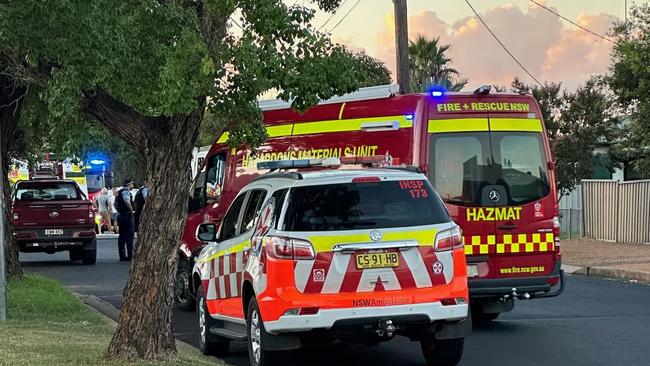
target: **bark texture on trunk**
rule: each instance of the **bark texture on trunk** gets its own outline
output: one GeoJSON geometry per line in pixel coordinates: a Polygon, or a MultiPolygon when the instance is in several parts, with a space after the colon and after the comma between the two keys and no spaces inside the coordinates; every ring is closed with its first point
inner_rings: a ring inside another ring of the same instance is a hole
{"type": "Polygon", "coordinates": [[[190,178],[190,163],[193,144],[197,136],[203,113],[203,102],[197,111],[190,114],[151,118],[142,115],[104,93],[100,91],[87,96],[84,109],[87,114],[100,122],[111,131],[135,145],[142,151],[146,161],[146,176],[152,185],[142,216],[128,283],[117,328],[106,353],[109,358],[168,360],[176,354],[172,317],[174,280],[177,266],[177,249],[184,228],[190,178]]]}
{"type": "Polygon", "coordinates": [[[2,145],[0,150],[2,165],[1,170],[3,183],[2,185],[4,189],[0,198],[4,200],[4,220],[5,236],[4,243],[6,263],[6,271],[7,279],[17,278],[22,276],[22,270],[18,258],[18,253],[16,244],[13,235],[11,191],[8,176],[10,161],[10,153],[20,142],[20,132],[18,126],[23,99],[27,91],[25,87],[16,83],[15,80],[3,72],[6,65],[3,60],[0,61],[0,138],[2,145]]]}

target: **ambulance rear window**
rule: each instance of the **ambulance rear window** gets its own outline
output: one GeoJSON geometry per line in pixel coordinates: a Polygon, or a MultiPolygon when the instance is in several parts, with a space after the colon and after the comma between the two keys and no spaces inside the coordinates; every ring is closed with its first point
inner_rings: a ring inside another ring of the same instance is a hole
{"type": "Polygon", "coordinates": [[[297,187],[291,189],[285,223],[285,231],[317,231],[404,227],[438,224],[451,221],[443,204],[426,180],[410,180],[408,181],[387,181],[348,183],[297,187]]]}

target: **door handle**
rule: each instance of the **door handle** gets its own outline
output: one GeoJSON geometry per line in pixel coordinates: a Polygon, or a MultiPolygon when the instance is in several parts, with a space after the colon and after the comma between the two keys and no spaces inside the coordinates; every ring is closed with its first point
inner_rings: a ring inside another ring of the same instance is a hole
{"type": "Polygon", "coordinates": [[[498,229],[505,230],[513,230],[517,228],[517,225],[500,225],[499,227],[498,225],[498,229]]]}
{"type": "Polygon", "coordinates": [[[380,122],[366,122],[361,124],[361,130],[367,132],[379,131],[383,131],[398,130],[400,126],[398,121],[384,121],[380,122]]]}

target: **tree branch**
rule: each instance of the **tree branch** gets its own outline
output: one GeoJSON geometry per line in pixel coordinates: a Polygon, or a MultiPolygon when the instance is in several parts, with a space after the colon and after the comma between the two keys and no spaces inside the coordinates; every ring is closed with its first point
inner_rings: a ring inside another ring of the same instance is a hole
{"type": "Polygon", "coordinates": [[[165,117],[147,117],[107,93],[101,87],[94,90],[84,92],[84,97],[82,101],[82,109],[85,114],[103,125],[110,131],[116,134],[128,143],[135,147],[143,153],[146,145],[146,131],[154,126],[158,126],[165,121],[165,117]]]}

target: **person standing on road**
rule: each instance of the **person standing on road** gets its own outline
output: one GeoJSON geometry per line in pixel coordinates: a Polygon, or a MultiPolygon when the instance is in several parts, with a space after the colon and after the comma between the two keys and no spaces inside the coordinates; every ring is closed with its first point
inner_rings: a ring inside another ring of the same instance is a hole
{"type": "Polygon", "coordinates": [[[149,182],[145,180],[142,186],[135,195],[134,202],[134,206],[135,212],[134,214],[135,232],[139,232],[139,227],[141,215],[147,198],[149,193],[150,187],[149,182]]]}
{"type": "Polygon", "coordinates": [[[101,218],[99,230],[99,233],[102,233],[102,228],[105,223],[108,229],[110,233],[112,230],[111,217],[112,211],[111,206],[108,195],[108,191],[106,188],[102,188],[100,196],[97,199],[97,204],[99,212],[101,218]]]}
{"type": "Polygon", "coordinates": [[[109,203],[111,208],[111,220],[113,228],[113,233],[118,233],[119,231],[119,226],[117,220],[118,213],[116,208],[115,205],[115,197],[117,196],[118,192],[118,191],[117,187],[112,187],[108,192],[107,196],[108,196],[109,203]]]}
{"type": "Polygon", "coordinates": [[[115,198],[115,205],[118,212],[119,238],[118,236],[118,252],[120,261],[130,261],[132,257],[134,234],[134,224],[133,209],[130,190],[133,188],[134,184],[132,179],[126,179],[122,188],[118,192],[115,198]]]}

